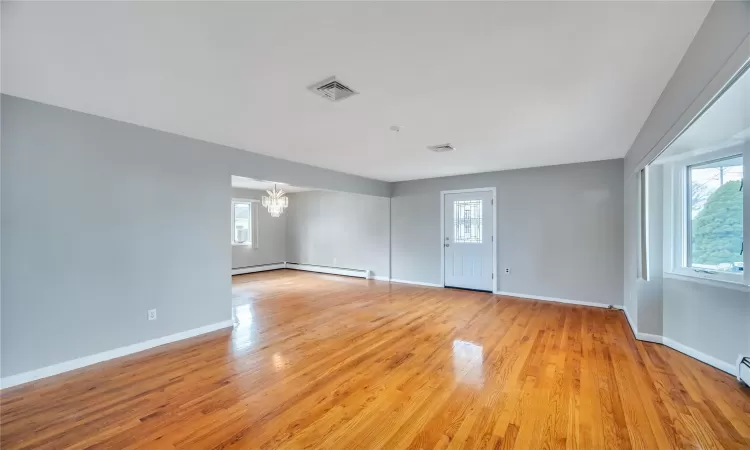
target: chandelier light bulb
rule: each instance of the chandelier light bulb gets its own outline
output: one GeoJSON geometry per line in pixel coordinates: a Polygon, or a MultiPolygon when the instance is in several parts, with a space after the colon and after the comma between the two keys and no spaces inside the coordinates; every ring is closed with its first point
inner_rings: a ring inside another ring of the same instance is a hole
{"type": "Polygon", "coordinates": [[[284,209],[288,207],[289,202],[283,190],[278,190],[275,184],[272,191],[267,190],[268,196],[262,196],[262,206],[268,210],[269,214],[273,217],[279,217],[284,211],[284,209]]]}

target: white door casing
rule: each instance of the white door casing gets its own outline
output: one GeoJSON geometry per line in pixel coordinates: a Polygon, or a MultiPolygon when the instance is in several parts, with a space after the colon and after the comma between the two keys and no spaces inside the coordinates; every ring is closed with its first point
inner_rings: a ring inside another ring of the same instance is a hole
{"type": "Polygon", "coordinates": [[[495,253],[494,233],[495,227],[494,188],[460,191],[445,191],[441,193],[443,215],[442,219],[443,281],[444,286],[490,291],[494,291],[495,253]]]}

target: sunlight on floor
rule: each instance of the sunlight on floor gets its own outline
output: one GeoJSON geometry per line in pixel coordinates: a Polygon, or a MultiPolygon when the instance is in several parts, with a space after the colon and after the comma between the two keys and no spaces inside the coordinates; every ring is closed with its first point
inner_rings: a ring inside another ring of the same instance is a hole
{"type": "Polygon", "coordinates": [[[453,365],[456,382],[481,388],[484,384],[483,357],[483,346],[468,341],[458,340],[453,340],[453,365]]]}

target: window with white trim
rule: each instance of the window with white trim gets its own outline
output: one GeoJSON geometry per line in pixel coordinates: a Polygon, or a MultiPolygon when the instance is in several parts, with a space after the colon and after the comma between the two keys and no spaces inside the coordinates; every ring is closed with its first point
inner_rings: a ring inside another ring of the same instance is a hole
{"type": "Polygon", "coordinates": [[[231,220],[232,226],[232,245],[243,245],[252,246],[253,242],[252,223],[253,216],[252,211],[252,201],[236,199],[232,201],[232,208],[231,212],[232,216],[231,220]]]}
{"type": "Polygon", "coordinates": [[[734,273],[742,272],[744,268],[743,259],[743,155],[739,154],[716,160],[704,162],[687,166],[685,176],[687,184],[685,188],[687,205],[684,220],[686,224],[684,266],[696,270],[713,272],[734,273]]]}
{"type": "Polygon", "coordinates": [[[664,166],[664,227],[665,251],[665,272],[717,281],[750,285],[750,277],[745,271],[748,259],[745,249],[749,233],[743,216],[749,200],[744,178],[750,153],[750,72],[746,71],[736,78],[671,144],[654,162],[664,166]]]}

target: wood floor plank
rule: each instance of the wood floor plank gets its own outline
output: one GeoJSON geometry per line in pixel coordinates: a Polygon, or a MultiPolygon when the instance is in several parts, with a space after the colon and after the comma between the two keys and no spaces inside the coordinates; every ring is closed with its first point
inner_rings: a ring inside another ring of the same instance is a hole
{"type": "Polygon", "coordinates": [[[233,277],[234,328],[205,335],[0,392],[0,446],[4,449],[44,448],[405,449],[563,448],[567,449],[640,448],[750,448],[750,390],[739,386],[732,377],[661,345],[636,341],[621,311],[535,301],[460,290],[433,288],[282,270],[233,277]]]}

